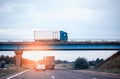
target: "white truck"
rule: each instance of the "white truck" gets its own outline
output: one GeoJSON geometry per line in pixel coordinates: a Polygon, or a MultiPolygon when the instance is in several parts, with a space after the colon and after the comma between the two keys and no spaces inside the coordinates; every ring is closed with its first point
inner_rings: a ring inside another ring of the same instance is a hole
{"type": "Polygon", "coordinates": [[[37,41],[62,41],[66,42],[68,40],[68,36],[66,32],[64,31],[34,31],[34,40],[37,41]]]}

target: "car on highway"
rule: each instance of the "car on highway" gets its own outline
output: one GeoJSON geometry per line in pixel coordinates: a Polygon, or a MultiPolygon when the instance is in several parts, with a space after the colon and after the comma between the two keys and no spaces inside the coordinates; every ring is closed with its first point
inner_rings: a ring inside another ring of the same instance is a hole
{"type": "Polygon", "coordinates": [[[46,68],[45,64],[37,64],[35,70],[38,71],[42,70],[45,71],[46,69],[46,68]]]}

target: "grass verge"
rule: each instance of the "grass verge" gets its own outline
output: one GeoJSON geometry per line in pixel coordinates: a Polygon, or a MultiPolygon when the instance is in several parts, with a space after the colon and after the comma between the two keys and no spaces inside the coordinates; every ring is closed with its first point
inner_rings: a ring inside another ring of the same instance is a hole
{"type": "Polygon", "coordinates": [[[92,71],[104,72],[116,74],[120,74],[120,70],[118,69],[88,69],[92,71]]]}
{"type": "Polygon", "coordinates": [[[0,77],[1,77],[11,74],[25,70],[26,69],[10,69],[4,70],[6,69],[0,69],[0,77]]]}
{"type": "Polygon", "coordinates": [[[14,73],[18,71],[14,70],[6,70],[0,69],[0,77],[1,77],[14,73]]]}

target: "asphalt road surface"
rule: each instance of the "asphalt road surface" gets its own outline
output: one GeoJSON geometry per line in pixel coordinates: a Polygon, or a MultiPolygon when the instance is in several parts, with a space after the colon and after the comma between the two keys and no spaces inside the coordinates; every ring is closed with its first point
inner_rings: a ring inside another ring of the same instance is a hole
{"type": "Polygon", "coordinates": [[[7,78],[10,79],[120,79],[120,76],[116,75],[113,75],[104,73],[91,71],[77,70],[51,70],[41,71],[29,70],[25,72],[24,73],[13,78],[7,78]]]}

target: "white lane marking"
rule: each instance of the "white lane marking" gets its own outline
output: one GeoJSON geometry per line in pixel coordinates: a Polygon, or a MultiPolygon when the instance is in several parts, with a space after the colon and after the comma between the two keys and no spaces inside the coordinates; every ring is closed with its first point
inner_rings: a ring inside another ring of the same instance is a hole
{"type": "Polygon", "coordinates": [[[46,74],[49,75],[49,73],[46,74]]]}
{"type": "Polygon", "coordinates": [[[17,76],[22,74],[28,71],[30,69],[26,70],[14,75],[7,78],[5,79],[10,79],[17,76]]]}
{"type": "Polygon", "coordinates": [[[50,77],[53,79],[55,79],[55,77],[53,76],[50,77]]]}
{"type": "Polygon", "coordinates": [[[96,79],[98,78],[94,78],[92,79],[96,79]]]}

